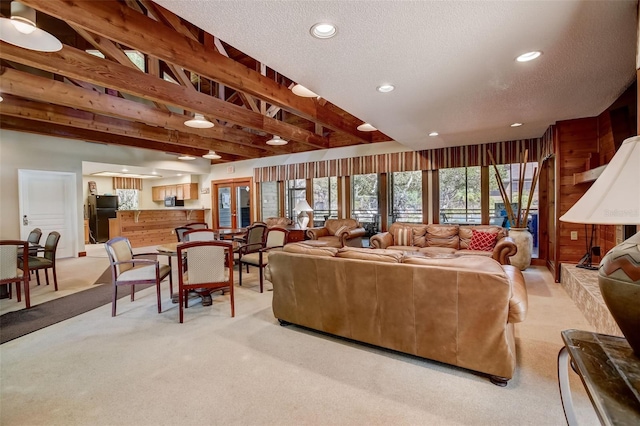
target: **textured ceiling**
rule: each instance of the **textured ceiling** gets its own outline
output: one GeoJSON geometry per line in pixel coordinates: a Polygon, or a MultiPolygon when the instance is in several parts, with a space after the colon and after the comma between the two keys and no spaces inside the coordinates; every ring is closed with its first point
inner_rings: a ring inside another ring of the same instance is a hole
{"type": "Polygon", "coordinates": [[[313,91],[410,148],[419,149],[538,137],[555,121],[597,115],[610,105],[635,78],[637,1],[261,1],[155,0],[159,4],[313,91]],[[329,21],[339,27],[337,36],[326,41],[310,37],[309,28],[319,21],[329,21]],[[520,54],[532,50],[544,51],[540,59],[528,63],[518,63],[513,59],[520,54]],[[395,91],[383,95],[374,89],[382,83],[395,84],[395,91]],[[440,137],[427,137],[430,131],[439,131],[440,137]],[[520,128],[510,128],[512,122],[525,123],[520,128]]]}

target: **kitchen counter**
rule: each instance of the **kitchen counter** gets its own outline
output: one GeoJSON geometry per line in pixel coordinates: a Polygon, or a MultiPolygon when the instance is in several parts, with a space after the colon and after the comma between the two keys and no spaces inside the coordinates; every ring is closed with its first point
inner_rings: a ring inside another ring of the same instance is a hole
{"type": "Polygon", "coordinates": [[[194,222],[205,222],[205,211],[210,209],[181,207],[165,207],[167,208],[130,210],[118,210],[116,219],[110,219],[110,238],[117,236],[127,237],[133,247],[153,246],[176,241],[175,228],[194,222]]]}

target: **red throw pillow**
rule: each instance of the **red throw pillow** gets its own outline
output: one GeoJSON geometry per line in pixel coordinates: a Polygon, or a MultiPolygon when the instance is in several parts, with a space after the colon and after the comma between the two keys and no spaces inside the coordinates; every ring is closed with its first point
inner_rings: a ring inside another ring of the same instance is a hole
{"type": "Polygon", "coordinates": [[[495,246],[497,237],[497,233],[491,233],[474,230],[472,230],[472,237],[469,246],[469,250],[488,251],[492,251],[495,246]]]}

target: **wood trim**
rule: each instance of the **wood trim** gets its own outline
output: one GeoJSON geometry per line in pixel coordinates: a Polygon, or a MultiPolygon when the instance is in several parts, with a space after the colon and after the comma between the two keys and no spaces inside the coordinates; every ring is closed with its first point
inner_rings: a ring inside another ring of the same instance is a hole
{"type": "MultiPolygon", "coordinates": [[[[236,191],[238,187],[245,187],[254,188],[253,182],[253,178],[249,177],[244,178],[236,178],[217,180],[212,180],[211,183],[212,200],[211,204],[212,208],[212,227],[215,229],[220,228],[218,214],[218,200],[217,196],[219,187],[224,186],[230,186],[231,190],[232,206],[235,206],[235,219],[232,218],[232,227],[239,227],[239,212],[240,206],[237,206],[235,197],[236,191]]],[[[255,215],[254,198],[250,192],[249,197],[249,217],[251,222],[255,215]]]]}
{"type": "Polygon", "coordinates": [[[574,181],[574,185],[579,185],[577,184],[592,182],[596,180],[602,173],[606,167],[606,164],[598,167],[578,173],[574,173],[573,176],[574,181]]]}
{"type": "Polygon", "coordinates": [[[254,193],[254,197],[251,198],[254,198],[257,202],[257,206],[259,206],[259,208],[257,208],[255,213],[257,222],[258,221],[264,221],[262,217],[262,207],[261,184],[256,182],[253,186],[255,192],[254,193]]]}
{"type": "Polygon", "coordinates": [[[423,219],[423,223],[427,224],[431,221],[430,215],[429,202],[430,196],[433,192],[431,190],[429,186],[429,171],[423,169],[422,174],[422,203],[423,219]]]}
{"type": "Polygon", "coordinates": [[[391,206],[392,200],[390,200],[389,179],[391,175],[388,173],[380,173],[378,176],[378,186],[379,190],[378,197],[378,211],[380,215],[380,231],[386,231],[387,225],[389,218],[389,207],[391,206]]]}
{"type": "Polygon", "coordinates": [[[433,192],[434,195],[432,201],[433,220],[433,224],[440,224],[440,217],[439,210],[440,212],[439,198],[438,193],[439,195],[439,175],[437,171],[432,172],[433,192]]]}
{"type": "Polygon", "coordinates": [[[285,203],[285,196],[286,198],[285,189],[285,182],[283,181],[279,181],[277,182],[278,188],[278,204],[279,202],[278,210],[279,216],[286,216],[285,203]]]}
{"type": "Polygon", "coordinates": [[[351,176],[344,176],[343,179],[345,183],[344,187],[345,209],[343,218],[352,218],[352,193],[351,180],[351,176]]]}
{"type": "Polygon", "coordinates": [[[487,225],[488,225],[490,220],[489,213],[489,184],[490,174],[488,166],[481,166],[480,170],[481,176],[481,223],[487,225]]]}
{"type": "MultiPolygon", "coordinates": [[[[313,190],[313,179],[310,178],[305,180],[305,196],[307,201],[312,208],[313,208],[314,203],[313,190]]],[[[314,215],[312,210],[311,212],[308,212],[309,220],[309,227],[313,227],[313,219],[314,215]]]]}
{"type": "Polygon", "coordinates": [[[87,252],[85,251],[81,251],[83,252],[78,252],[78,257],[85,257],[87,256],[87,252]]]}
{"type": "Polygon", "coordinates": [[[560,247],[559,240],[560,240],[559,215],[560,187],[560,167],[563,159],[562,152],[559,148],[560,142],[559,138],[560,136],[559,125],[554,128],[554,145],[556,148],[555,171],[554,199],[555,200],[554,207],[554,222],[555,226],[554,251],[553,268],[555,272],[555,282],[560,282],[560,269],[559,261],[560,255],[559,251],[560,247]]]}
{"type": "Polygon", "coordinates": [[[337,208],[337,214],[338,218],[343,218],[344,216],[344,206],[343,197],[344,191],[343,187],[344,185],[344,181],[343,177],[339,176],[337,178],[337,195],[338,199],[337,208]]]}

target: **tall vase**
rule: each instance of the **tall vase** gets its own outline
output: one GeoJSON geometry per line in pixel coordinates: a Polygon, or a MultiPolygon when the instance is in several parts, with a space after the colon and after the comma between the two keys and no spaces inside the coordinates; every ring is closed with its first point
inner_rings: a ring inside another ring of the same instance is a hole
{"type": "Polygon", "coordinates": [[[531,259],[533,248],[533,237],[527,228],[515,228],[513,227],[509,229],[509,235],[514,241],[517,247],[517,253],[513,256],[510,257],[510,264],[522,270],[524,270],[531,265],[531,259]]]}

